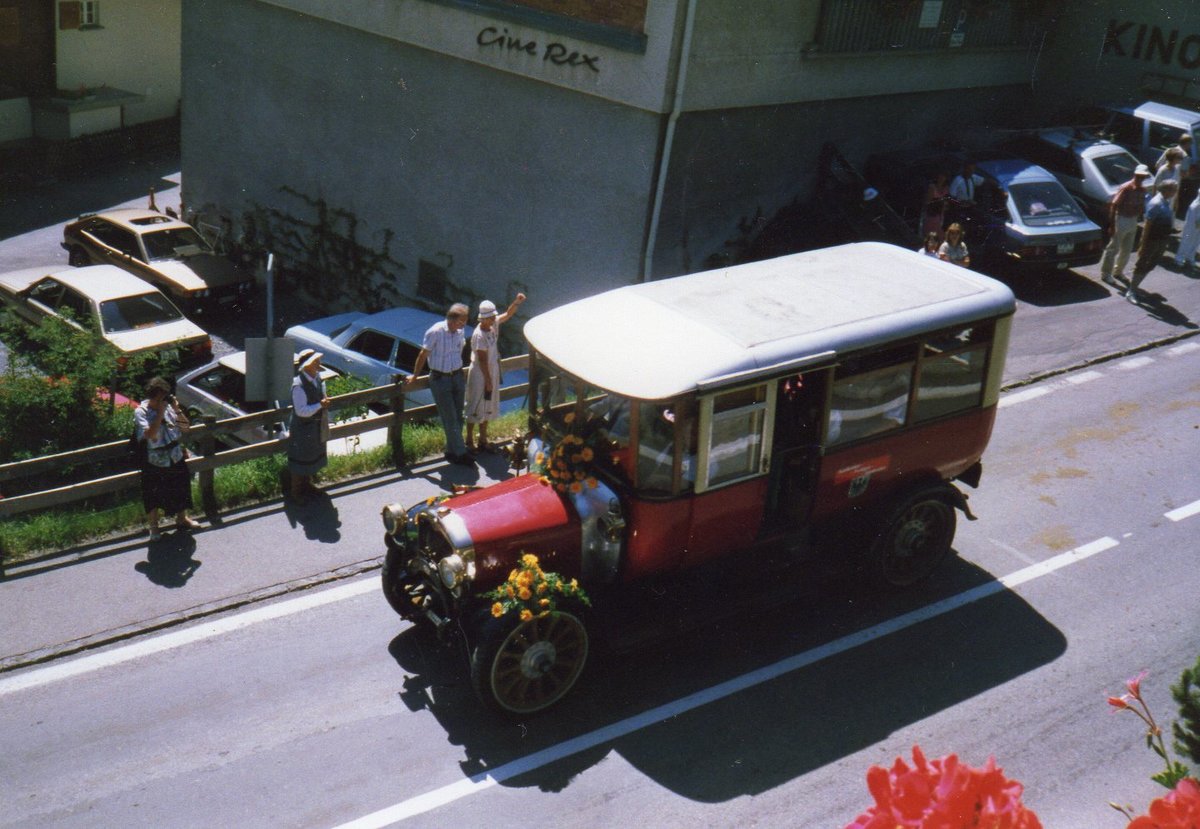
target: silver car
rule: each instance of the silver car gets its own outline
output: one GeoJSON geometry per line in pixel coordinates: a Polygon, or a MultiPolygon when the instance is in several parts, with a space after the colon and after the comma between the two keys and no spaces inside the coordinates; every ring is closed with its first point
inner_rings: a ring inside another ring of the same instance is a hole
{"type": "MultiPolygon", "coordinates": [[[[246,399],[246,355],[244,351],[228,355],[180,376],[176,382],[176,398],[193,420],[205,415],[210,415],[220,420],[268,410],[277,407],[276,401],[250,401],[246,399]]],[[[270,427],[258,426],[243,427],[235,432],[218,436],[223,443],[234,447],[287,436],[286,421],[270,427]]],[[[323,366],[321,377],[327,381],[338,376],[336,371],[323,366]]]]}

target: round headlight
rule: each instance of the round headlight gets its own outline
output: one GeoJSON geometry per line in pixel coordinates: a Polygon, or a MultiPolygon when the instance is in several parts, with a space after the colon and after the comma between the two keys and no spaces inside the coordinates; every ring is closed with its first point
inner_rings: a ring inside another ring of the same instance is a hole
{"type": "Polygon", "coordinates": [[[386,532],[390,535],[394,535],[401,531],[404,527],[406,522],[406,512],[401,504],[394,503],[386,505],[382,508],[382,518],[386,532]]]}
{"type": "Polygon", "coordinates": [[[456,587],[461,583],[466,568],[463,560],[458,554],[453,554],[442,559],[438,564],[438,569],[439,575],[443,583],[447,588],[452,589],[456,587]]]}

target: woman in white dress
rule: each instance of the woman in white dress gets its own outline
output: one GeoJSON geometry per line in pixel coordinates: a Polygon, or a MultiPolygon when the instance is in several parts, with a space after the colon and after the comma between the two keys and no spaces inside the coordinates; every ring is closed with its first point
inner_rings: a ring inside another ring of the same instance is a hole
{"type": "Polygon", "coordinates": [[[1194,265],[1196,251],[1200,243],[1200,192],[1189,205],[1183,222],[1183,226],[1176,254],[1176,264],[1180,267],[1190,271],[1194,265]]]}
{"type": "Polygon", "coordinates": [[[467,373],[465,410],[466,434],[466,443],[468,450],[488,451],[492,448],[488,441],[488,422],[499,415],[500,361],[498,346],[499,326],[510,319],[526,298],[523,293],[519,293],[503,314],[498,314],[495,304],[488,300],[480,302],[478,323],[471,337],[471,362],[467,373]],[[479,425],[479,444],[473,442],[475,424],[479,425]]]}

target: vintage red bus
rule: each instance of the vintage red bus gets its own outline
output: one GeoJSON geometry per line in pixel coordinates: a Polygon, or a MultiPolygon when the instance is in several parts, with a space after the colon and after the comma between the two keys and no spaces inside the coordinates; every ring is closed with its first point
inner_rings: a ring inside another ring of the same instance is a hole
{"type": "Polygon", "coordinates": [[[383,508],[387,548],[382,578],[385,596],[402,617],[466,637],[473,683],[483,702],[522,715],[545,708],[571,690],[587,658],[589,633],[578,600],[555,602],[553,612],[512,612],[520,603],[496,601],[527,555],[537,556],[537,567],[577,581],[596,598],[593,616],[604,613],[604,591],[773,543],[791,545],[814,529],[856,525],[868,574],[881,583],[903,588],[927,576],[950,553],[958,509],[971,516],[956,481],[976,487],[993,423],[1015,302],[1012,292],[999,282],[926,256],[884,244],[857,243],[612,290],[544,312],[525,325],[530,354],[528,473],[446,499],[383,508]]]}

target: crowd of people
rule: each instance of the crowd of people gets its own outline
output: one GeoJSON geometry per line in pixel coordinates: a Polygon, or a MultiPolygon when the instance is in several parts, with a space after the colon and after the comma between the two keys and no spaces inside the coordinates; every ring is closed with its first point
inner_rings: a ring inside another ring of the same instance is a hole
{"type": "MultiPolygon", "coordinates": [[[[426,330],[421,349],[405,385],[411,385],[426,368],[435,405],[446,436],[445,459],[458,464],[475,464],[477,452],[490,452],[498,449],[488,440],[488,423],[499,416],[501,379],[499,347],[500,326],[512,318],[526,297],[520,292],[502,314],[490,300],[480,302],[476,326],[470,340],[470,361],[464,376],[465,331],[470,309],[459,302],[450,307],[444,319],[426,330]]],[[[201,525],[187,513],[192,507],[191,481],[183,439],[191,424],[173,395],[170,382],[156,376],[147,383],[144,401],[135,409],[135,440],[147,526],[151,542],[160,540],[162,514],[174,515],[177,530],[193,530],[201,525]]],[[[312,479],[328,462],[326,447],[329,436],[328,395],[321,374],[323,354],[308,348],[296,356],[298,370],[292,384],[288,450],[289,497],[298,502],[320,492],[312,479]]]]}
{"type": "Polygon", "coordinates": [[[1175,221],[1180,212],[1181,193],[1193,197],[1186,205],[1183,217],[1183,231],[1176,250],[1175,264],[1183,270],[1194,268],[1196,251],[1200,241],[1200,193],[1195,186],[1197,175],[1191,156],[1192,135],[1183,132],[1177,144],[1165,150],[1158,160],[1153,171],[1146,165],[1138,165],[1130,179],[1119,188],[1110,200],[1108,214],[1110,239],[1103,253],[1100,265],[1102,281],[1115,289],[1133,304],[1141,304],[1140,285],[1165,254],[1175,230],[1175,221]],[[1137,255],[1130,278],[1126,279],[1124,272],[1136,244],[1137,255]],[[1141,223],[1141,236],[1138,242],[1139,223],[1141,223]]]}

